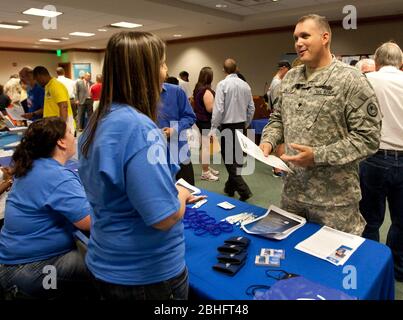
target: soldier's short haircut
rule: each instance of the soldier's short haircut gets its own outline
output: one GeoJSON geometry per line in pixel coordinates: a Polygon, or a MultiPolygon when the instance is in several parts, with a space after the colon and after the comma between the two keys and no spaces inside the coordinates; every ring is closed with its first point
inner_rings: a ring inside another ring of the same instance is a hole
{"type": "Polygon", "coordinates": [[[230,74],[235,73],[237,69],[237,65],[235,60],[230,58],[229,58],[225,60],[224,63],[223,67],[225,72],[228,74],[230,74]]]}
{"type": "Polygon", "coordinates": [[[375,51],[375,64],[381,67],[386,66],[393,66],[399,69],[402,65],[403,60],[403,56],[402,52],[400,48],[397,44],[390,41],[383,44],[375,51]]]}
{"type": "Polygon", "coordinates": [[[313,20],[316,24],[321,30],[322,32],[326,32],[329,33],[329,46],[331,42],[332,34],[331,29],[328,21],[326,17],[315,14],[310,14],[308,15],[302,16],[297,22],[297,24],[301,23],[307,20],[313,20]]]}

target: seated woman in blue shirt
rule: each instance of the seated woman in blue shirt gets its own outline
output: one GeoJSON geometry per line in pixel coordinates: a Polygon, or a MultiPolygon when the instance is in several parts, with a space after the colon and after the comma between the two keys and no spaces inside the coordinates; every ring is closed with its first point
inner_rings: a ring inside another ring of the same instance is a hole
{"type": "Polygon", "coordinates": [[[6,203],[4,225],[0,234],[0,284],[5,294],[12,298],[55,298],[72,296],[76,298],[83,294],[87,297],[91,282],[89,273],[82,257],[76,248],[73,236],[74,227],[84,230],[89,230],[92,210],[78,176],[63,165],[75,154],[75,142],[73,133],[60,118],[52,117],[39,120],[30,125],[12,157],[13,174],[15,178],[6,203]]]}
{"type": "Polygon", "coordinates": [[[152,34],[140,32],[121,32],[112,36],[106,48],[103,71],[104,84],[99,106],[79,141],[79,173],[94,212],[86,260],[87,266],[96,279],[96,283],[103,299],[186,299],[188,292],[188,276],[185,264],[185,248],[183,224],[181,220],[185,210],[185,203],[194,200],[187,189],[175,185],[174,178],[179,169],[177,165],[167,163],[166,140],[155,123],[159,98],[162,84],[166,76],[167,68],[165,62],[165,46],[162,40],[152,34]]]}

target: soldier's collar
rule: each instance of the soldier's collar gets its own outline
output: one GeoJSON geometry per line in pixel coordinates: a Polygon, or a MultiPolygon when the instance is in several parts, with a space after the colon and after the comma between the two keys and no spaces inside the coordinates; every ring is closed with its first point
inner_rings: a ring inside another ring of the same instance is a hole
{"type": "Polygon", "coordinates": [[[321,86],[325,84],[328,80],[332,73],[336,65],[338,60],[333,56],[332,62],[331,63],[325,70],[321,71],[320,72],[320,76],[316,75],[312,80],[308,81],[307,82],[306,75],[306,66],[303,66],[303,68],[301,68],[296,80],[295,84],[298,85],[303,86],[301,85],[311,84],[317,86],[321,86]]]}

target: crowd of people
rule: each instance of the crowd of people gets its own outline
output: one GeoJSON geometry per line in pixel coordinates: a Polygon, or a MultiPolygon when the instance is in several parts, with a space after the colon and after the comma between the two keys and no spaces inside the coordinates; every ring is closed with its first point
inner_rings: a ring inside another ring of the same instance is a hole
{"type": "MultiPolygon", "coordinates": [[[[228,175],[224,190],[230,197],[236,193],[246,202],[253,194],[240,173],[243,154],[236,146],[235,132],[248,129],[255,111],[251,88],[240,76],[237,61],[228,57],[223,63],[225,78],[212,88],[213,72],[210,67],[202,68],[193,92],[188,88],[189,74],[181,71],[181,81],[173,85],[167,74],[165,43],[155,35],[145,32],[120,32],[111,37],[106,48],[102,76],[96,79],[105,86],[91,86],[90,75],[86,74],[73,86],[51,77],[47,69],[41,66],[21,70],[19,77],[28,89],[29,109],[25,117],[34,120],[25,133],[13,156],[11,168],[3,173],[5,189],[10,189],[10,176],[14,177],[5,210],[5,221],[0,233],[0,286],[5,297],[52,298],[70,296],[73,288],[86,288],[74,291],[82,296],[109,299],[187,299],[189,283],[185,259],[185,241],[182,221],[186,204],[198,201],[188,190],[175,182],[181,177],[193,185],[195,181],[186,132],[194,123],[199,128],[203,142],[200,155],[202,167],[201,179],[211,181],[219,180],[219,172],[210,166],[210,140],[221,136],[221,153],[228,175]],[[47,265],[55,265],[62,290],[54,296],[42,286],[42,268],[47,265]],[[75,229],[91,230],[85,260],[76,247],[73,235],[75,229]],[[78,174],[64,167],[75,151],[74,130],[81,131],[78,146],[78,174]]],[[[305,217],[309,221],[379,241],[379,230],[385,216],[385,202],[388,201],[392,221],[387,243],[393,252],[396,280],[403,281],[403,92],[402,51],[396,43],[386,42],[374,52],[374,71],[370,72],[340,62],[331,52],[332,33],[326,18],[312,14],[298,19],[293,36],[299,61],[293,65],[282,60],[267,95],[273,112],[262,136],[260,147],[266,157],[275,152],[294,172],[283,176],[282,208],[305,217]]]]}
{"type": "Polygon", "coordinates": [[[56,69],[57,78],[52,76],[48,69],[42,66],[38,66],[34,68],[27,66],[21,69],[18,74],[12,75],[5,85],[0,87],[0,111],[5,113],[6,108],[17,104],[21,106],[24,110],[23,118],[32,121],[51,116],[60,116],[65,119],[69,118],[69,125],[81,132],[89,120],[93,110],[97,108],[102,87],[102,74],[96,75],[96,83],[91,82],[91,74],[80,70],[79,78],[75,81],[65,76],[65,71],[61,66],[56,69]]]}

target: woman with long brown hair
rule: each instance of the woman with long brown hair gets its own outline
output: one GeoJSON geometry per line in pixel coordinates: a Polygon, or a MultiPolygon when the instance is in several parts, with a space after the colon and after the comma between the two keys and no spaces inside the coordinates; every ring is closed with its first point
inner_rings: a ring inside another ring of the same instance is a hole
{"type": "Polygon", "coordinates": [[[166,141],[155,122],[160,91],[167,72],[165,61],[165,44],[155,35],[142,32],[122,32],[111,36],[106,49],[103,71],[103,88],[99,106],[81,137],[79,144],[81,150],[79,172],[90,202],[94,209],[93,222],[86,260],[89,269],[96,279],[96,283],[103,299],[186,299],[188,290],[188,276],[184,258],[185,250],[182,219],[185,209],[185,202],[193,198],[187,189],[175,185],[173,178],[179,169],[177,165],[168,165],[166,141]]]}
{"type": "Polygon", "coordinates": [[[209,166],[210,160],[210,139],[209,134],[211,127],[211,122],[215,93],[211,86],[213,79],[213,70],[209,67],[203,67],[200,71],[197,83],[193,91],[194,103],[194,109],[197,119],[196,124],[201,134],[201,147],[200,158],[202,166],[201,180],[218,181],[218,177],[219,171],[215,170],[209,166]]]}

